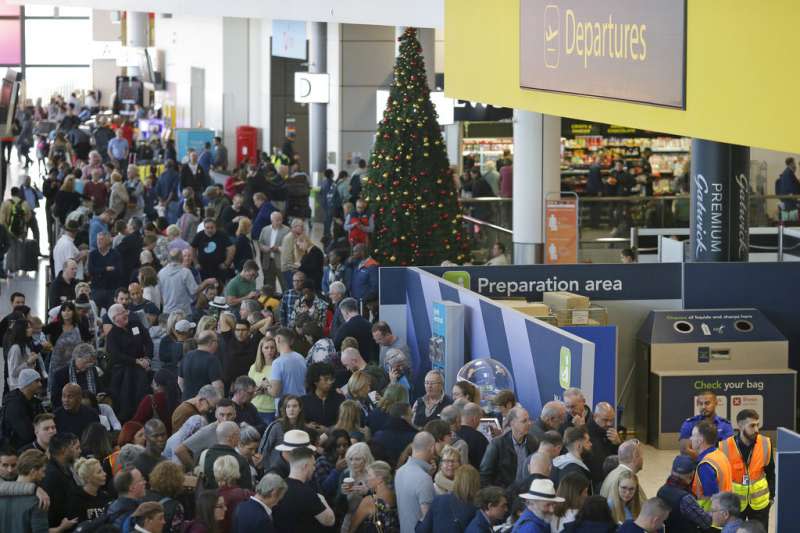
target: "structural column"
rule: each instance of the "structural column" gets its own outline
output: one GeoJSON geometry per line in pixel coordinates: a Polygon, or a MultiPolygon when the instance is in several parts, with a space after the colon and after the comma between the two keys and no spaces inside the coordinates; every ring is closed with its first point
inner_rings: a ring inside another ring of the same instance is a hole
{"type": "Polygon", "coordinates": [[[513,122],[514,157],[513,168],[513,256],[514,264],[534,264],[543,262],[544,236],[544,202],[548,193],[560,191],[559,141],[560,137],[560,118],[527,111],[515,110],[513,122]]]}
{"type": "Polygon", "coordinates": [[[691,259],[695,261],[712,262],[747,261],[749,253],[749,170],[750,148],[746,147],[693,138],[690,179],[691,203],[690,236],[691,259]]]}
{"type": "MultiPolygon", "coordinates": [[[[309,154],[310,176],[315,184],[320,184],[321,176],[327,167],[327,103],[311,103],[309,109],[309,154]]],[[[309,22],[307,26],[309,39],[309,56],[308,69],[309,73],[327,73],[327,28],[325,23],[317,22],[309,22]]]]}
{"type": "MultiPolygon", "coordinates": [[[[134,48],[145,48],[148,44],[148,14],[145,12],[140,12],[126,11],[126,46],[134,48]]],[[[127,72],[129,76],[141,76],[140,66],[127,66],[127,72]]]]}

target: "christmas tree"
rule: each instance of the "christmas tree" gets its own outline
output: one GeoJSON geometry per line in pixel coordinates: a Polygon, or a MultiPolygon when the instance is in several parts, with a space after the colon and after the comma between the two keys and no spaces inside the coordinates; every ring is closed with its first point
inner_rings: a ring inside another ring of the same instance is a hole
{"type": "Polygon", "coordinates": [[[364,186],[364,195],[375,215],[375,230],[372,256],[384,266],[437,265],[446,260],[462,263],[466,260],[467,238],[462,226],[460,203],[434,106],[431,102],[421,47],[416,36],[416,29],[408,28],[400,38],[400,48],[394,71],[394,79],[385,111],[377,133],[364,186]]]}

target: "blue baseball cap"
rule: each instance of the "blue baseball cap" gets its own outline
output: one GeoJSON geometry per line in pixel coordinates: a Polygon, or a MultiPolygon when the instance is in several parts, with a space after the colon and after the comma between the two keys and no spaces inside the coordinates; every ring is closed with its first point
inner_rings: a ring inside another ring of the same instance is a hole
{"type": "Polygon", "coordinates": [[[694,472],[696,467],[696,463],[689,456],[683,455],[678,455],[673,462],[672,471],[678,474],[690,474],[694,472]]]}

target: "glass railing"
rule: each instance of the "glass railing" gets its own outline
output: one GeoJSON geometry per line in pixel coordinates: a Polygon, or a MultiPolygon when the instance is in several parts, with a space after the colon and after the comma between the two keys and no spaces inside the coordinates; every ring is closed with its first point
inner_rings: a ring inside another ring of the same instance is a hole
{"type": "MultiPolygon", "coordinates": [[[[631,230],[636,229],[689,229],[691,212],[689,194],[682,195],[658,196],[593,197],[581,196],[579,200],[579,235],[580,259],[600,262],[617,261],[619,249],[630,246],[631,230]]],[[[513,226],[512,198],[487,197],[462,199],[466,215],[476,221],[469,223],[474,240],[473,248],[478,251],[489,248],[494,239],[504,243],[511,257],[511,233],[513,226]]],[[[789,227],[800,225],[797,219],[797,212],[787,212],[782,209],[783,201],[800,202],[800,195],[750,195],[750,228],[767,228],[782,225],[789,227]]],[[[763,237],[753,236],[755,248],[761,245],[771,248],[778,244],[772,241],[762,242],[763,237]]],[[[655,247],[657,239],[645,239],[644,246],[655,247]]]]}

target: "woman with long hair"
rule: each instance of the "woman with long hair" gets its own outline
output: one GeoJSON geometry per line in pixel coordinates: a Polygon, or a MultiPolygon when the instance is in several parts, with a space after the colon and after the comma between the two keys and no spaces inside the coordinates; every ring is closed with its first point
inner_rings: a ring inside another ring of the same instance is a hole
{"type": "Polygon", "coordinates": [[[90,424],[85,428],[81,437],[81,452],[84,457],[93,457],[99,460],[102,460],[113,452],[110,436],[108,431],[100,422],[95,422],[90,424]]]}
{"type": "Polygon", "coordinates": [[[222,533],[223,529],[222,524],[225,517],[227,508],[224,499],[219,495],[217,490],[206,490],[199,493],[196,500],[194,519],[184,527],[182,533],[222,533]]]}
{"type": "Polygon", "coordinates": [[[138,280],[143,289],[143,295],[144,299],[156,305],[160,310],[162,307],[162,299],[158,283],[158,279],[156,271],[152,266],[142,266],[139,271],[138,280]]]}
{"type": "Polygon", "coordinates": [[[197,209],[195,201],[193,198],[188,198],[184,201],[183,208],[183,213],[177,221],[177,225],[180,230],[180,238],[184,241],[190,243],[198,232],[197,229],[201,219],[196,213],[197,209]]]}
{"type": "Polygon", "coordinates": [[[417,533],[460,533],[464,531],[471,521],[477,511],[475,504],[475,499],[480,488],[480,474],[472,465],[462,465],[455,472],[452,492],[434,497],[427,514],[417,528],[417,533]]]}
{"type": "Polygon", "coordinates": [[[370,412],[367,420],[367,424],[370,430],[373,435],[384,428],[389,419],[388,412],[392,405],[399,403],[409,403],[409,396],[408,389],[398,383],[394,383],[387,386],[374,409],[370,412]]]}
{"type": "Polygon", "coordinates": [[[327,436],[322,445],[322,454],[317,458],[314,475],[314,479],[322,494],[329,501],[333,501],[338,487],[338,482],[342,473],[348,466],[346,458],[346,453],[351,444],[350,437],[346,431],[339,429],[334,429],[328,432],[327,436]]]}
{"type": "Polygon", "coordinates": [[[40,354],[31,351],[31,345],[33,329],[29,321],[25,319],[17,319],[12,324],[10,329],[11,345],[7,350],[7,370],[9,390],[13,390],[17,388],[17,380],[21,371],[26,368],[30,368],[40,370],[39,365],[40,354]]]}
{"type": "Polygon", "coordinates": [[[281,443],[286,432],[296,429],[308,432],[310,428],[306,426],[301,397],[289,394],[284,396],[281,401],[279,417],[270,424],[265,431],[259,446],[259,451],[263,457],[262,466],[265,471],[285,462],[275,447],[281,443]]]}
{"type": "Polygon", "coordinates": [[[434,490],[437,495],[446,494],[452,492],[454,484],[456,470],[461,466],[461,454],[457,449],[447,444],[442,450],[438,470],[434,477],[434,490]]]}
{"type": "Polygon", "coordinates": [[[204,331],[216,331],[218,328],[218,322],[216,317],[208,315],[204,315],[197,323],[197,326],[195,330],[195,339],[204,331]]]}
{"type": "MultiPolygon", "coordinates": [[[[57,371],[67,366],[71,359],[73,350],[79,343],[90,341],[90,332],[84,323],[80,321],[74,302],[68,301],[62,304],[56,318],[43,329],[53,347],[48,372],[51,377],[57,371]]],[[[61,392],[50,390],[51,397],[61,392]]]]}
{"type": "Polygon", "coordinates": [[[453,401],[463,398],[467,400],[468,402],[480,405],[481,398],[479,389],[476,386],[469,382],[461,380],[454,385],[452,391],[452,397],[453,401]]]}
{"type": "Polygon", "coordinates": [[[351,400],[357,402],[362,412],[362,422],[365,423],[368,419],[370,412],[374,409],[375,405],[369,395],[370,390],[372,386],[372,379],[366,371],[362,370],[358,370],[351,375],[347,385],[347,393],[346,397],[351,400]]]}
{"type": "Polygon", "coordinates": [[[616,533],[618,526],[613,517],[606,500],[603,496],[595,495],[587,498],[577,515],[575,521],[568,523],[564,529],[564,533],[616,533]]]}
{"type": "Polygon", "coordinates": [[[81,206],[81,195],[76,191],[75,180],[74,176],[68,174],[65,178],[59,189],[56,193],[53,202],[53,215],[59,223],[58,229],[64,226],[67,215],[76,209],[81,206]]]}
{"type": "Polygon", "coordinates": [[[255,260],[255,249],[253,241],[251,237],[252,221],[247,217],[241,216],[239,221],[235,235],[235,243],[234,266],[237,272],[241,271],[246,260],[255,260]]]}
{"type": "Polygon", "coordinates": [[[256,408],[262,421],[266,424],[270,424],[275,418],[275,399],[269,395],[269,386],[272,369],[272,364],[278,355],[277,346],[274,338],[268,337],[263,337],[259,343],[256,353],[256,358],[253,364],[248,371],[248,376],[256,382],[257,386],[256,393],[251,402],[256,408]]]}
{"type": "Polygon", "coordinates": [[[640,497],[638,476],[633,472],[626,470],[621,472],[608,498],[608,504],[615,521],[620,524],[628,520],[636,520],[640,512],[643,503],[640,497]]]}
{"type": "Polygon", "coordinates": [[[587,497],[590,486],[590,481],[580,473],[574,472],[565,476],[559,483],[556,495],[560,497],[564,498],[565,502],[556,504],[554,513],[551,519],[551,528],[553,532],[560,532],[564,530],[566,524],[573,522],[587,497]]]}
{"type": "Polygon", "coordinates": [[[362,419],[363,413],[359,403],[354,400],[346,400],[339,406],[339,415],[336,423],[333,429],[342,429],[348,432],[352,436],[353,433],[362,433],[366,437],[368,433],[368,429],[362,426],[362,419]]]}
{"type": "Polygon", "coordinates": [[[81,457],[76,460],[73,466],[73,471],[78,481],[78,488],[70,493],[68,506],[71,517],[77,517],[78,523],[88,520],[93,520],[102,515],[111,498],[105,489],[108,479],[107,473],[98,459],[81,457]]]}
{"type": "Polygon", "coordinates": [[[181,393],[178,383],[178,376],[170,370],[162,368],[155,374],[151,387],[153,392],[142,398],[132,419],[143,424],[155,417],[165,424],[168,436],[173,433],[172,422],[172,414],[177,406],[181,403],[181,393]]]}
{"type": "Polygon", "coordinates": [[[108,206],[115,214],[115,220],[121,219],[126,212],[130,198],[128,191],[124,183],[124,177],[120,172],[114,171],[111,175],[111,186],[109,195],[108,206]]]}
{"type": "Polygon", "coordinates": [[[393,487],[393,475],[390,465],[383,461],[374,461],[367,468],[367,478],[366,482],[369,492],[361,501],[353,516],[349,529],[349,533],[399,533],[400,529],[395,493],[393,487]]]}

